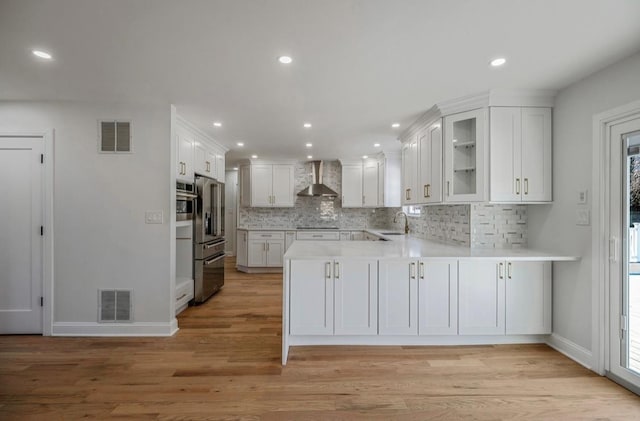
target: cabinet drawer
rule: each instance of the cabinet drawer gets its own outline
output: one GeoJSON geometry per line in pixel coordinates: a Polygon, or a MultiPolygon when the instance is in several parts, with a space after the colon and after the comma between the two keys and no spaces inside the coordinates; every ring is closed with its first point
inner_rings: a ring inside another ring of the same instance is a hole
{"type": "Polygon", "coordinates": [[[329,232],[307,231],[302,232],[297,232],[297,240],[340,240],[339,232],[335,231],[336,232],[329,232]]]}
{"type": "Polygon", "coordinates": [[[178,280],[176,284],[175,295],[176,302],[180,303],[183,302],[187,302],[192,299],[193,299],[194,295],[194,282],[191,278],[187,280],[178,280]]]}
{"type": "Polygon", "coordinates": [[[281,231],[249,231],[248,236],[249,240],[257,240],[262,239],[266,240],[275,239],[284,239],[285,234],[281,231]]]}

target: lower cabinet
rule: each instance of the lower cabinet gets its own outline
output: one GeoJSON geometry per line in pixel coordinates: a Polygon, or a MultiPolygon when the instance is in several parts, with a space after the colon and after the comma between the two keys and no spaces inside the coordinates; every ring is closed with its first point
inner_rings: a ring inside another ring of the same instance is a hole
{"type": "Polygon", "coordinates": [[[418,298],[417,261],[410,259],[388,259],[379,261],[379,335],[418,335],[418,298]]]}
{"type": "Polygon", "coordinates": [[[505,273],[506,281],[505,285],[506,303],[505,315],[506,322],[505,331],[506,335],[517,334],[550,334],[552,330],[551,321],[552,307],[552,274],[550,262],[505,262],[505,273]]]}
{"type": "Polygon", "coordinates": [[[431,260],[421,261],[419,263],[418,299],[418,317],[419,335],[457,335],[458,331],[458,260],[435,261],[431,260]]]}
{"type": "Polygon", "coordinates": [[[291,335],[376,335],[378,326],[378,281],[377,260],[341,260],[292,260],[290,264],[290,300],[289,330],[291,335]]]}
{"type": "Polygon", "coordinates": [[[460,260],[459,265],[459,284],[458,293],[459,319],[459,335],[500,335],[505,333],[505,293],[504,262],[475,260],[471,261],[460,260]]]}
{"type": "Polygon", "coordinates": [[[284,232],[267,232],[251,231],[248,233],[247,256],[247,266],[252,267],[282,267],[285,244],[284,232]]]}
{"type": "Polygon", "coordinates": [[[237,249],[236,266],[248,266],[248,232],[244,230],[237,230],[237,249]]]}

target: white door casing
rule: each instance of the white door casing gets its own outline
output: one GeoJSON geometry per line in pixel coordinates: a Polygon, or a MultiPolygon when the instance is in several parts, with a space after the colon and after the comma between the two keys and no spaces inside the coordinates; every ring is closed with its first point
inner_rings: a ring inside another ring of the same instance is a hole
{"type": "Polygon", "coordinates": [[[44,142],[41,138],[0,138],[0,177],[3,181],[0,185],[0,241],[0,315],[0,333],[43,333],[43,309],[41,305],[43,295],[43,259],[44,243],[41,228],[44,224],[44,168],[40,157],[44,154],[44,142]]]}

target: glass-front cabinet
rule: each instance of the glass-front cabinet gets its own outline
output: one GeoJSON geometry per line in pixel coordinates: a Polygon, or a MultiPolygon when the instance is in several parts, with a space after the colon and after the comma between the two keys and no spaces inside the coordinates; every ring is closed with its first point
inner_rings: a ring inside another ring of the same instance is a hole
{"type": "Polygon", "coordinates": [[[450,115],[444,118],[445,152],[445,168],[444,201],[449,202],[469,202],[485,200],[486,156],[485,146],[487,113],[486,108],[450,115]]]}

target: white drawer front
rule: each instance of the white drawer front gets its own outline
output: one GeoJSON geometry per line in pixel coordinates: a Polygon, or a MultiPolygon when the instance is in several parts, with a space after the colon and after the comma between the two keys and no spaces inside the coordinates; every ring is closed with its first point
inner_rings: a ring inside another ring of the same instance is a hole
{"type": "Polygon", "coordinates": [[[280,239],[284,239],[285,235],[283,231],[249,231],[248,238],[250,240],[258,240],[262,239],[265,240],[280,239]]]}
{"type": "Polygon", "coordinates": [[[339,232],[335,231],[331,232],[305,231],[298,231],[297,234],[297,240],[340,240],[339,232]]]}

